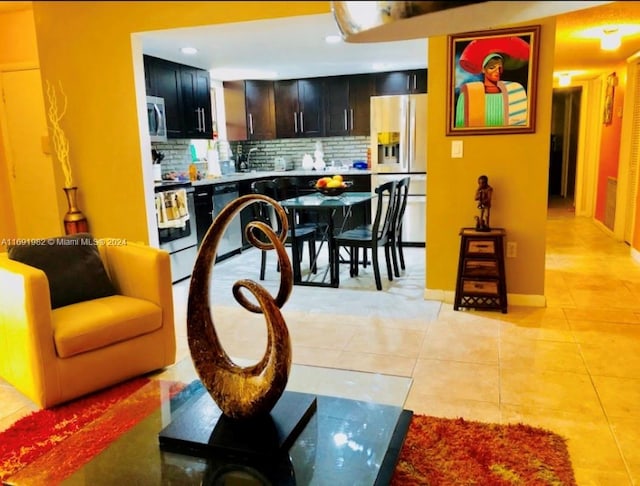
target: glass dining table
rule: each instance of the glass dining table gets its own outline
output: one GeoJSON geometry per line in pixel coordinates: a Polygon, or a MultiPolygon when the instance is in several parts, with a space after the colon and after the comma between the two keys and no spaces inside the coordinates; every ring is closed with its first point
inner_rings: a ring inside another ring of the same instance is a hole
{"type": "MultiPolygon", "coordinates": [[[[288,210],[292,244],[293,276],[295,285],[303,285],[329,287],[337,288],[339,284],[339,270],[340,258],[334,236],[342,231],[349,222],[354,207],[368,203],[377,195],[370,192],[346,192],[337,196],[327,196],[320,193],[306,194],[279,201],[280,205],[288,210]],[[311,263],[310,267],[317,266],[320,273],[320,268],[317,261],[323,247],[326,243],[328,250],[328,264],[318,279],[312,277],[311,272],[303,279],[300,262],[299,247],[295,241],[295,226],[292,221],[297,221],[297,214],[306,211],[319,212],[326,222],[326,226],[319,236],[320,245],[316,254],[316,261],[311,263]]],[[[367,219],[363,224],[371,221],[367,219]]]]}

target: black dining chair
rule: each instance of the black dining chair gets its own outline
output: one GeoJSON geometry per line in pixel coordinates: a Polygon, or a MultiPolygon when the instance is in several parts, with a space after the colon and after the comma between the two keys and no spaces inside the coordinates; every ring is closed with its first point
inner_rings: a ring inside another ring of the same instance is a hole
{"type": "Polygon", "coordinates": [[[384,248],[388,279],[393,281],[390,228],[396,204],[396,189],[397,181],[393,180],[378,186],[375,190],[377,197],[377,203],[375,217],[372,224],[360,226],[341,232],[334,237],[335,251],[339,253],[340,247],[346,247],[349,251],[350,276],[358,276],[359,254],[359,248],[371,249],[374,275],[377,290],[382,290],[382,284],[380,274],[378,248],[384,248]]]}
{"type": "MultiPolygon", "coordinates": [[[[312,193],[316,190],[312,186],[303,182],[300,178],[293,176],[286,176],[282,177],[278,177],[273,180],[276,188],[277,200],[282,200],[300,196],[306,194],[312,193]]],[[[297,215],[298,217],[297,224],[307,227],[313,227],[317,230],[326,229],[327,224],[323,222],[319,212],[311,210],[299,211],[297,215]]]]}
{"type": "Polygon", "coordinates": [[[397,180],[394,212],[389,230],[390,232],[393,268],[395,277],[400,277],[400,270],[405,270],[405,263],[402,242],[402,234],[403,220],[407,204],[410,181],[410,177],[406,177],[397,180]]]}
{"type": "MultiPolygon", "coordinates": [[[[295,237],[298,243],[298,250],[299,260],[295,264],[300,265],[302,259],[304,242],[306,241],[308,245],[308,251],[311,271],[315,274],[317,270],[316,261],[316,240],[315,227],[307,227],[300,225],[296,225],[295,230],[295,237]]],[[[267,223],[278,233],[280,228],[280,220],[274,225],[275,214],[272,207],[263,201],[252,205],[254,209],[254,219],[267,223]]],[[[254,181],[251,186],[252,193],[265,195],[277,201],[278,195],[277,185],[272,180],[254,181]]],[[[260,280],[265,280],[266,266],[267,250],[261,250],[260,280]]],[[[285,245],[292,245],[292,237],[291,228],[288,229],[285,245]]]]}

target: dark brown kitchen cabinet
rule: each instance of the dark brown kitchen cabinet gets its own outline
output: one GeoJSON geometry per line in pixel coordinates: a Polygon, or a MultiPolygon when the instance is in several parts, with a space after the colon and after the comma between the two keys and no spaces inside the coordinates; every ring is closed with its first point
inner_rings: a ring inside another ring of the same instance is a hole
{"type": "Polygon", "coordinates": [[[205,70],[145,55],[144,57],[146,94],[164,98],[167,126],[167,138],[202,138],[209,139],[213,137],[210,85],[209,73],[205,70]]]}
{"type": "Polygon", "coordinates": [[[419,69],[413,70],[377,73],[375,76],[375,95],[387,95],[410,94],[427,93],[427,69],[419,69]]]}
{"type": "Polygon", "coordinates": [[[181,68],[181,82],[183,105],[184,127],[184,134],[186,138],[197,139],[212,139],[212,113],[210,87],[210,76],[208,71],[185,66],[181,68]]]}
{"type": "Polygon", "coordinates": [[[271,140],[276,138],[276,118],[275,109],[274,86],[273,81],[247,80],[245,86],[246,122],[248,140],[271,140]]]}
{"type": "Polygon", "coordinates": [[[274,82],[275,109],[276,123],[276,133],[278,138],[315,137],[324,135],[323,124],[323,78],[310,78],[295,80],[282,80],[274,82]]]}
{"type": "Polygon", "coordinates": [[[147,95],[162,97],[165,102],[165,106],[167,133],[167,138],[183,138],[184,130],[184,124],[182,106],[182,91],[181,86],[180,65],[169,61],[149,56],[144,56],[145,72],[145,79],[147,87],[147,95]]]}
{"type": "Polygon", "coordinates": [[[373,93],[373,81],[370,75],[365,74],[361,75],[339,76],[325,78],[325,136],[370,135],[370,98],[373,93]]]}

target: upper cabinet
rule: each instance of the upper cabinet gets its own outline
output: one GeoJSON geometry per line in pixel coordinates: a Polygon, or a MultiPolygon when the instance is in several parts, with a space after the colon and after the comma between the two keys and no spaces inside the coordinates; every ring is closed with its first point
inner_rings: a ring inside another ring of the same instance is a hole
{"type": "Polygon", "coordinates": [[[325,96],[325,136],[370,135],[370,98],[373,94],[373,79],[371,75],[363,74],[361,75],[339,76],[325,78],[324,92],[325,96]]]}
{"type": "Polygon", "coordinates": [[[212,119],[212,111],[209,75],[208,71],[145,55],[144,57],[146,94],[164,98],[167,124],[167,138],[209,139],[213,138],[212,119]]]}
{"type": "Polygon", "coordinates": [[[283,80],[274,82],[276,133],[278,138],[313,137],[323,136],[323,78],[310,78],[295,80],[283,80]]]}
{"type": "Polygon", "coordinates": [[[224,107],[226,123],[227,139],[230,141],[242,141],[247,140],[247,121],[245,103],[245,81],[239,80],[232,81],[223,81],[224,97],[224,107]]]}
{"type": "Polygon", "coordinates": [[[270,140],[278,138],[320,137],[327,136],[370,136],[370,97],[377,95],[427,93],[427,69],[407,71],[346,75],[315,78],[270,81],[262,80],[224,81],[225,114],[228,141],[254,140],[270,140]]]}
{"type": "Polygon", "coordinates": [[[145,77],[147,89],[147,95],[162,97],[165,102],[166,125],[168,138],[183,138],[184,124],[182,106],[182,95],[180,71],[180,66],[174,63],[161,59],[148,56],[144,56],[145,72],[145,77]]]}
{"type": "Polygon", "coordinates": [[[186,138],[197,139],[211,139],[213,131],[212,124],[212,111],[210,85],[210,76],[208,71],[186,66],[181,67],[181,81],[184,123],[184,134],[186,138]]]}
{"type": "Polygon", "coordinates": [[[378,73],[375,76],[375,95],[387,95],[410,94],[427,93],[427,69],[414,70],[378,73]]]}
{"type": "Polygon", "coordinates": [[[251,140],[270,140],[276,138],[276,121],[274,91],[274,84],[272,81],[248,80],[245,83],[246,129],[246,139],[251,140]]]}

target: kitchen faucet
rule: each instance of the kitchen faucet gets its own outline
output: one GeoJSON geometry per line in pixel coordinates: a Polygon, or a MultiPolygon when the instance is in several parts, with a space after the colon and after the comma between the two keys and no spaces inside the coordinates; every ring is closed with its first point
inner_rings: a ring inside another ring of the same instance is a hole
{"type": "Polygon", "coordinates": [[[250,163],[251,154],[256,151],[261,150],[261,148],[257,147],[252,147],[254,148],[250,148],[247,157],[247,162],[248,170],[252,170],[251,161],[250,163]]]}

